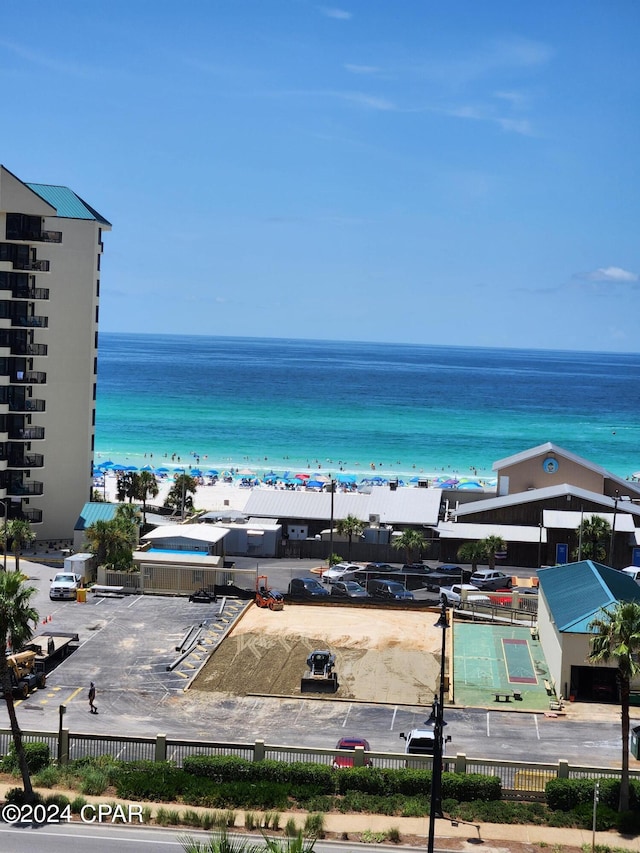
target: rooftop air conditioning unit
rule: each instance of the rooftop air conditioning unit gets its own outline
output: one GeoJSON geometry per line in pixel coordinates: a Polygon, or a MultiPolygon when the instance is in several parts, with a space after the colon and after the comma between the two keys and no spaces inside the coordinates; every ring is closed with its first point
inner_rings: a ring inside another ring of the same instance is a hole
{"type": "Polygon", "coordinates": [[[372,525],[379,525],[380,521],[380,515],[378,514],[370,514],[369,517],[369,524],[372,525]]]}

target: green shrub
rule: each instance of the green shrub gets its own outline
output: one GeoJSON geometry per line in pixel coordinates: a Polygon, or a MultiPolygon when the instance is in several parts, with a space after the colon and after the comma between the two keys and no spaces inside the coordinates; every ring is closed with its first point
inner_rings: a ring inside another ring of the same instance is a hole
{"type": "Polygon", "coordinates": [[[45,767],[38,773],[32,777],[32,782],[34,786],[44,788],[53,788],[59,784],[62,774],[59,768],[53,765],[50,765],[45,767]]]}
{"type": "Polygon", "coordinates": [[[94,796],[99,796],[108,788],[108,778],[106,773],[101,770],[92,768],[87,771],[82,779],[80,787],[81,793],[94,796]]]}
{"type": "Polygon", "coordinates": [[[83,808],[87,803],[86,797],[81,796],[76,796],[71,802],[71,810],[73,814],[80,814],[83,808]]]}
{"type": "MultiPolygon", "coordinates": [[[[5,802],[19,805],[23,805],[27,802],[27,798],[23,789],[19,787],[15,787],[8,790],[5,795],[5,802]]],[[[37,792],[33,792],[33,797],[31,801],[34,804],[43,802],[42,796],[37,792]]]]}
{"type": "Polygon", "coordinates": [[[618,813],[617,828],[621,834],[634,836],[640,834],[640,810],[630,810],[618,813]]]}
{"type": "Polygon", "coordinates": [[[70,806],[70,799],[65,795],[61,793],[54,793],[44,798],[45,805],[52,804],[58,806],[61,811],[65,809],[68,806],[70,806]]]}
{"type": "Polygon", "coordinates": [[[399,828],[395,827],[391,827],[387,833],[387,840],[392,843],[396,844],[400,844],[402,839],[401,838],[401,834],[399,828]]]}
{"type": "MultiPolygon", "coordinates": [[[[23,743],[24,750],[27,764],[30,774],[35,774],[41,771],[50,764],[50,750],[48,744],[44,742],[33,742],[31,743],[23,743]]],[[[19,764],[15,749],[15,744],[12,742],[9,747],[8,753],[2,760],[3,769],[7,772],[14,772],[19,771],[19,764]]]]}
{"type": "Polygon", "coordinates": [[[182,814],[182,818],[181,822],[187,826],[198,827],[202,827],[202,818],[199,813],[192,809],[186,809],[182,814]]]}
{"type": "Polygon", "coordinates": [[[308,838],[324,838],[325,832],[325,816],[321,813],[315,813],[306,815],[303,831],[304,836],[308,838]]]}
{"type": "MultiPolygon", "coordinates": [[[[119,797],[123,799],[162,801],[168,802],[176,800],[188,790],[200,790],[205,794],[215,786],[207,780],[200,780],[196,783],[195,778],[181,769],[161,763],[157,768],[134,770],[119,773],[116,780],[116,789],[119,797]]],[[[190,803],[195,805],[197,800],[190,803]]]]}
{"type": "MultiPolygon", "coordinates": [[[[598,803],[596,810],[596,820],[595,827],[598,832],[606,831],[616,828],[618,823],[618,813],[607,804],[598,803]]],[[[593,825],[593,803],[581,803],[572,810],[572,814],[575,818],[577,825],[585,829],[591,829],[593,825]]]]}
{"type": "Polygon", "coordinates": [[[545,790],[546,804],[553,810],[568,812],[583,803],[593,802],[594,790],[594,780],[584,779],[551,779],[546,783],[545,790]]]}
{"type": "Polygon", "coordinates": [[[290,838],[296,837],[298,834],[298,830],[296,824],[295,819],[291,817],[287,821],[285,825],[284,832],[285,837],[290,838]]]}
{"type": "Polygon", "coordinates": [[[489,801],[500,800],[502,795],[501,780],[496,776],[491,777],[478,774],[460,774],[444,772],[442,776],[442,792],[443,798],[455,799],[459,802],[468,802],[476,800],[489,801]]]}
{"type": "Polygon", "coordinates": [[[250,811],[246,811],[244,818],[244,828],[249,831],[252,831],[258,827],[259,821],[255,814],[250,811]]]}

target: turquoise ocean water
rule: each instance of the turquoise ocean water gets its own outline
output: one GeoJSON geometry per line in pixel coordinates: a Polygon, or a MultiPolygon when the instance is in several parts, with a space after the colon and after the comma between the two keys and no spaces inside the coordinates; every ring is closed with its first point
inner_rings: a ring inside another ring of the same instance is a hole
{"type": "Polygon", "coordinates": [[[628,354],[498,349],[225,337],[101,334],[96,429],[96,462],[108,460],[134,465],[194,464],[198,455],[201,469],[237,467],[257,471],[311,470],[334,471],[391,473],[404,477],[445,472],[490,476],[494,461],[550,440],[625,478],[640,469],[640,354],[628,354]]]}

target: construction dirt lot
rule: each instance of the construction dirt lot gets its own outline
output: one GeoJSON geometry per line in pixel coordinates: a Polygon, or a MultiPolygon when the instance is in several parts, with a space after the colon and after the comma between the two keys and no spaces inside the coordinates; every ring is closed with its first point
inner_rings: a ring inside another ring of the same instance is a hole
{"type": "Polygon", "coordinates": [[[283,611],[275,612],[251,606],[205,665],[191,687],[196,690],[229,693],[236,695],[298,696],[308,654],[317,649],[328,649],[336,658],[335,668],[339,686],[335,697],[375,703],[430,705],[439,678],[442,635],[442,629],[434,626],[439,614],[432,612],[371,608],[286,605],[283,611]]]}

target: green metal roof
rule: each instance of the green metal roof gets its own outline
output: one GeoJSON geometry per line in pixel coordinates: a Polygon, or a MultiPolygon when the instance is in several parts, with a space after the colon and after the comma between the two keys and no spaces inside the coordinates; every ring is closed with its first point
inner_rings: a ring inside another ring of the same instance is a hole
{"type": "Polygon", "coordinates": [[[59,217],[75,219],[93,220],[111,228],[111,224],[94,209],[70,189],[66,187],[26,182],[26,185],[48,203],[55,207],[59,217]]]}
{"type": "Polygon", "coordinates": [[[85,530],[97,521],[110,521],[114,519],[119,505],[105,502],[87,502],[84,506],[73,530],[85,530]]]}
{"type": "Polygon", "coordinates": [[[640,601],[640,587],[629,577],[618,571],[590,560],[538,570],[540,587],[548,606],[551,617],[560,632],[581,633],[589,633],[588,625],[599,613],[602,608],[613,605],[618,601],[640,601]]]}

